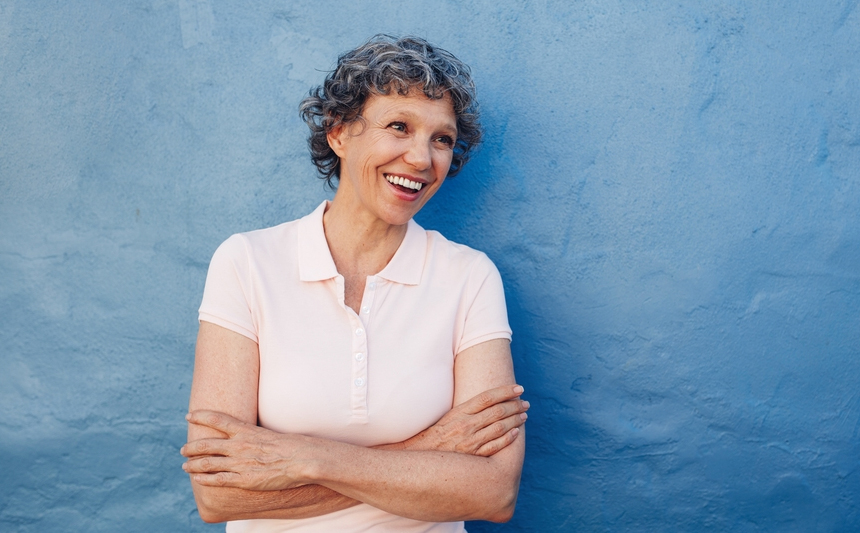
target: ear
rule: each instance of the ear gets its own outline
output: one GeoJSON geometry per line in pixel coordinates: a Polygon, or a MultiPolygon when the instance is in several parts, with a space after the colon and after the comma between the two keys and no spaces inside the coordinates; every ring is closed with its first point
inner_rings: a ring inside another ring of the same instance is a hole
{"type": "Polygon", "coordinates": [[[328,144],[336,154],[338,157],[343,158],[345,154],[345,146],[346,140],[349,135],[347,129],[343,123],[331,129],[326,135],[328,144]]]}

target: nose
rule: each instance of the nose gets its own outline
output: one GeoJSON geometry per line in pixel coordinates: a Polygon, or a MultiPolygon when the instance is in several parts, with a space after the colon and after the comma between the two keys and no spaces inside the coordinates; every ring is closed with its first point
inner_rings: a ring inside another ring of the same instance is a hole
{"type": "Polygon", "coordinates": [[[404,161],[417,170],[426,170],[432,165],[432,159],[430,143],[419,139],[415,137],[404,156],[404,161]]]}

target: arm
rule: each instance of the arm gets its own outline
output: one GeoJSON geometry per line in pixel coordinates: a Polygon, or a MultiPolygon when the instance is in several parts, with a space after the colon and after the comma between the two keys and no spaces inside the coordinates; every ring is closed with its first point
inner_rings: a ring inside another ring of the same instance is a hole
{"type": "MultiPolygon", "coordinates": [[[[201,322],[197,342],[194,373],[189,410],[202,409],[217,410],[249,424],[256,425],[259,364],[258,346],[253,340],[209,322],[201,322]]],[[[203,486],[192,479],[192,487],[200,516],[204,521],[211,522],[249,518],[304,518],[329,513],[360,503],[319,485],[310,485],[294,489],[261,492],[236,488],[203,486]]],[[[223,432],[201,425],[189,424],[188,442],[210,438],[225,438],[223,432]]]]}
{"type": "MultiPolygon", "coordinates": [[[[392,452],[362,449],[354,450],[340,443],[328,443],[324,450],[315,453],[309,477],[318,483],[392,513],[420,520],[443,521],[478,519],[506,522],[512,516],[517,496],[526,440],[523,434],[511,444],[490,457],[430,451],[424,452],[392,452]]],[[[455,362],[455,405],[492,387],[515,383],[508,340],[500,339],[479,344],[460,353],[455,362]]]]}
{"type": "MultiPolygon", "coordinates": [[[[271,491],[309,484],[321,485],[339,493],[398,515],[427,521],[448,521],[464,519],[482,519],[504,521],[510,518],[515,504],[524,453],[524,440],[521,436],[490,457],[443,451],[400,451],[372,449],[298,435],[280,434],[253,427],[212,412],[196,412],[191,415],[191,422],[222,430],[229,438],[208,439],[189,443],[183,453],[194,458],[185,463],[194,483],[214,488],[235,487],[259,491],[271,491]],[[200,457],[199,446],[205,447],[207,455],[200,457]]],[[[518,394],[522,390],[513,386],[513,373],[508,340],[494,340],[473,347],[460,353],[455,362],[455,404],[493,386],[506,384],[508,389],[518,394]]],[[[479,403],[486,392],[477,396],[479,403]]]]}
{"type": "MultiPolygon", "coordinates": [[[[243,424],[244,430],[261,436],[256,446],[276,433],[256,427],[259,359],[257,344],[243,336],[210,323],[202,322],[198,339],[190,410],[204,409],[222,412],[221,418],[233,420],[235,424],[243,424]]],[[[465,402],[454,400],[457,406],[431,427],[406,441],[377,447],[386,450],[442,450],[486,456],[490,456],[517,440],[518,428],[523,423],[528,403],[515,399],[520,393],[509,386],[488,391],[465,402]]],[[[201,518],[208,522],[254,518],[304,518],[329,513],[355,505],[359,502],[323,486],[312,484],[290,489],[274,490],[250,490],[246,488],[200,484],[192,475],[192,486],[201,518]]],[[[211,425],[190,423],[188,443],[181,452],[186,456],[209,459],[215,452],[210,448],[213,441],[222,440],[228,435],[211,425]]]]}

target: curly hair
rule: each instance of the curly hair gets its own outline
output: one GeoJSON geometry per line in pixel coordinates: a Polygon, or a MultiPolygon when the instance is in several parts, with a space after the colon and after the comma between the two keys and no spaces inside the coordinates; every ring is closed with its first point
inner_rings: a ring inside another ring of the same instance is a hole
{"type": "Polygon", "coordinates": [[[327,185],[333,188],[340,175],[340,160],[328,143],[326,135],[334,128],[360,120],[364,105],[371,94],[388,95],[392,91],[405,96],[413,89],[421,89],[428,98],[441,99],[448,95],[452,101],[457,127],[457,139],[448,176],[455,176],[470,158],[470,154],[480,143],[482,135],[475,89],[469,67],[448,52],[414,36],[398,38],[380,33],[357,48],[339,56],[336,68],[328,74],[322,86],[314,88],[299,106],[300,115],[310,129],[308,143],[312,160],[327,185]]]}

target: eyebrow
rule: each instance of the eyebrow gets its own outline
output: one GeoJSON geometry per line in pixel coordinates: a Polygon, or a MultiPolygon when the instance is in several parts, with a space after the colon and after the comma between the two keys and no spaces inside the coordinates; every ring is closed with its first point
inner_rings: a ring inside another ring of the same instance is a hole
{"type": "MultiPolygon", "coordinates": [[[[418,116],[413,112],[406,110],[393,110],[390,115],[386,115],[383,117],[387,120],[391,120],[393,118],[398,118],[402,117],[408,119],[418,119],[418,116]]],[[[451,133],[456,136],[458,132],[456,120],[452,122],[445,122],[439,130],[447,133],[451,133]]]]}

